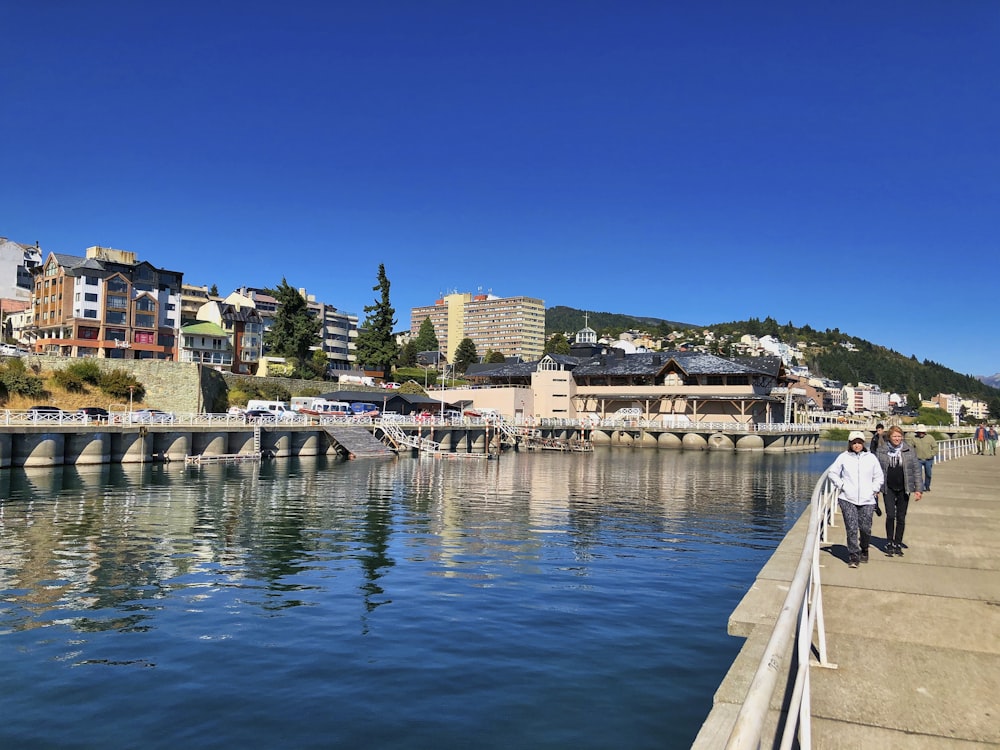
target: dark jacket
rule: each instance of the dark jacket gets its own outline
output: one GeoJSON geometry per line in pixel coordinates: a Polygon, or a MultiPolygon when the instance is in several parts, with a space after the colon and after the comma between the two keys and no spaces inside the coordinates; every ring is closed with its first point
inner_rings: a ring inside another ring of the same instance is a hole
{"type": "MultiPolygon", "coordinates": [[[[916,455],[916,451],[904,440],[900,445],[900,455],[903,472],[903,491],[909,494],[915,492],[922,491],[923,483],[921,468],[916,455]]],[[[891,444],[889,440],[885,438],[880,444],[876,454],[884,474],[888,480],[890,459],[889,454],[891,444]]],[[[884,493],[887,485],[883,484],[882,490],[884,493]]]]}
{"type": "Polygon", "coordinates": [[[881,442],[884,442],[885,438],[876,431],[873,436],[870,443],[869,450],[872,454],[877,454],[878,448],[881,442]]]}

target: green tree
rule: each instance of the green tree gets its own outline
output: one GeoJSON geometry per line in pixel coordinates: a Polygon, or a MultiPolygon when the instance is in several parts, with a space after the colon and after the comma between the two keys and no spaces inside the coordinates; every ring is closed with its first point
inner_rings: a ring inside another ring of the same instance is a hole
{"type": "Polygon", "coordinates": [[[435,352],[439,351],[440,345],[432,323],[428,316],[421,323],[417,336],[414,340],[415,350],[417,353],[425,351],[430,351],[435,352]]]}
{"type": "Polygon", "coordinates": [[[213,283],[209,290],[209,295],[212,297],[219,297],[219,293],[217,285],[213,283]]]}
{"type": "Polygon", "coordinates": [[[306,301],[302,295],[282,278],[281,284],[275,289],[266,290],[276,299],[278,306],[271,329],[264,333],[264,344],[273,354],[295,360],[296,374],[306,378],[311,374],[309,364],[311,357],[310,349],[321,344],[320,335],[321,321],[311,314],[306,301]]]}
{"type": "Polygon", "coordinates": [[[563,333],[555,333],[547,340],[544,349],[544,354],[559,354],[566,355],[570,354],[571,349],[568,341],[563,333]]]}
{"type": "Polygon", "coordinates": [[[484,358],[484,362],[489,363],[496,363],[494,364],[504,363],[506,359],[502,352],[492,350],[488,350],[484,358]]]}
{"type": "Polygon", "coordinates": [[[386,275],[384,264],[380,264],[377,277],[378,282],[372,289],[381,293],[374,304],[364,307],[366,318],[364,325],[358,336],[357,343],[357,361],[367,369],[380,370],[387,379],[398,356],[399,348],[392,333],[395,325],[395,311],[390,302],[390,283],[386,275]]]}
{"type": "Polygon", "coordinates": [[[397,361],[397,367],[415,367],[417,363],[417,356],[418,350],[413,340],[405,343],[400,349],[397,361]]]}
{"type": "Polygon", "coordinates": [[[455,352],[454,359],[454,368],[457,373],[464,374],[470,365],[478,361],[478,356],[475,344],[470,338],[464,338],[459,344],[455,352]]]}
{"type": "MultiPolygon", "coordinates": [[[[309,367],[313,379],[322,380],[326,375],[329,362],[326,354],[322,348],[317,348],[312,353],[309,363],[309,367]]],[[[311,395],[309,394],[299,394],[302,395],[311,395]]]]}

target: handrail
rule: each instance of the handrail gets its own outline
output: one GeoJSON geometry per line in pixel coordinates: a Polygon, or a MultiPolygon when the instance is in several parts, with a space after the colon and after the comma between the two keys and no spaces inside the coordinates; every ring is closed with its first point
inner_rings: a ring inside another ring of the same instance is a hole
{"type": "Polygon", "coordinates": [[[795,640],[796,669],[781,732],[781,748],[790,747],[796,735],[801,748],[809,748],[811,741],[809,671],[813,634],[817,635],[817,653],[820,666],[835,667],[828,662],[822,604],[819,557],[820,540],[825,538],[825,528],[832,520],[836,488],[825,472],[815,485],[810,502],[810,516],[803,548],[785,599],[727,744],[727,750],[759,747],[768,708],[780,675],[792,676],[791,670],[781,667],[794,634],[795,640]]]}
{"type": "MultiPolygon", "coordinates": [[[[810,501],[810,516],[803,548],[786,596],[727,743],[727,750],[761,747],[761,736],[771,700],[780,676],[784,675],[793,682],[776,733],[780,731],[780,749],[788,750],[796,739],[800,748],[809,749],[811,745],[810,665],[836,668],[828,659],[822,603],[820,568],[820,545],[829,542],[828,531],[835,526],[838,490],[825,471],[814,486],[810,501]],[[796,620],[799,626],[795,632],[795,671],[782,665],[791,641],[796,620]],[[816,662],[811,662],[814,633],[816,637],[816,662]]],[[[966,438],[938,442],[938,454],[935,460],[939,462],[967,455],[974,450],[974,440],[966,438]]]]}

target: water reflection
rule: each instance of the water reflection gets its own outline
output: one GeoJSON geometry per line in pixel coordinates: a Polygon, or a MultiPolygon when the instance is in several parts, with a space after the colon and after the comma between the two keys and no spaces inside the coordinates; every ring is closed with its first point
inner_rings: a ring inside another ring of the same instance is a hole
{"type": "MultiPolygon", "coordinates": [[[[800,513],[818,475],[831,457],[604,450],[591,455],[507,454],[498,461],[405,458],[390,461],[340,461],[320,457],[259,464],[207,465],[193,470],[173,463],[0,471],[0,638],[9,639],[1,664],[9,680],[30,684],[20,673],[52,676],[56,664],[96,667],[143,667],[143,672],[165,672],[155,685],[144,685],[150,703],[173,700],[177,677],[194,660],[212,683],[246,685],[246,675],[237,669],[289,671],[268,685],[277,695],[322,695],[332,702],[377,701],[387,685],[422,684],[428,660],[443,667],[416,702],[455,696],[453,674],[505,673],[537,683],[527,701],[484,683],[483,722],[510,710],[510,700],[527,713],[559,693],[560,675],[570,671],[581,691],[602,669],[579,671],[566,644],[606,661],[603,672],[649,669],[649,664],[685,664],[706,683],[705,714],[720,676],[705,670],[705,660],[723,661],[739,645],[725,635],[725,619],[773,547],[800,513]],[[386,684],[387,665],[366,678],[372,664],[390,664],[396,677],[386,684]],[[205,649],[228,643],[227,660],[205,649]],[[709,629],[718,634],[694,644],[709,629]]],[[[347,747],[370,723],[341,718],[316,736],[336,736],[347,747]]],[[[659,723],[673,721],[669,685],[655,691],[659,723]]],[[[627,716],[650,699],[609,708],[608,716],[627,716]]],[[[515,733],[496,736],[496,747],[524,743],[515,733]]],[[[386,692],[387,712],[398,711],[403,697],[386,692]]],[[[267,712],[276,694],[261,694],[256,710],[267,712]]],[[[525,727],[552,720],[550,715],[525,716],[525,727]]],[[[648,727],[648,707],[629,726],[648,727]]],[[[29,687],[19,700],[45,704],[29,687]]],[[[612,746],[596,729],[590,746],[612,746]]],[[[117,700],[104,685],[93,686],[110,704],[117,700]]],[[[635,736],[620,746],[643,746],[635,736]]],[[[650,738],[662,732],[662,723],[649,730],[650,738]]]]}

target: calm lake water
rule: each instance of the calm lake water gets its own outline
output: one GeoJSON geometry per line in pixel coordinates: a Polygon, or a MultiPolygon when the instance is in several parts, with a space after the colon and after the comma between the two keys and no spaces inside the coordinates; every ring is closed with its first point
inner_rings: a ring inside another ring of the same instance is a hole
{"type": "Polygon", "coordinates": [[[507,453],[498,461],[412,458],[342,462],[323,458],[189,469],[177,464],[0,472],[0,748],[680,748],[689,746],[710,709],[713,694],[743,642],[726,634],[727,618],[806,503],[818,475],[833,459],[829,452],[782,456],[599,448],[595,454],[507,453]]]}

